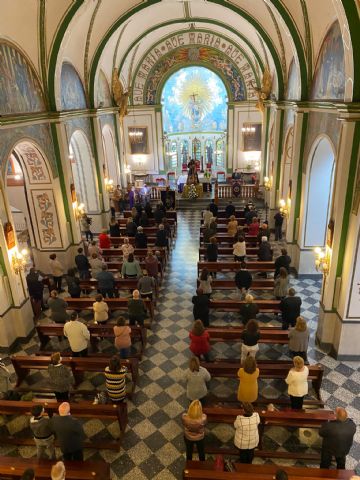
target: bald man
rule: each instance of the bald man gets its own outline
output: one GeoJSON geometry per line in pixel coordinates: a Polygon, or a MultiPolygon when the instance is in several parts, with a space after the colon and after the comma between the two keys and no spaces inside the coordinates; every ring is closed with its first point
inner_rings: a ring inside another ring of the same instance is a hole
{"type": "Polygon", "coordinates": [[[345,409],[338,406],[335,411],[336,416],[336,420],[330,421],[323,425],[319,430],[319,434],[323,439],[320,468],[330,468],[332,457],[335,457],[337,465],[337,469],[345,469],[346,457],[350,450],[353,442],[353,438],[356,431],[356,424],[349,418],[345,409]]]}
{"type": "Polygon", "coordinates": [[[76,460],[83,461],[83,443],[85,436],[81,423],[70,414],[70,404],[67,402],[62,402],[59,407],[59,415],[52,418],[51,421],[52,428],[60,445],[64,460],[76,460]]]}

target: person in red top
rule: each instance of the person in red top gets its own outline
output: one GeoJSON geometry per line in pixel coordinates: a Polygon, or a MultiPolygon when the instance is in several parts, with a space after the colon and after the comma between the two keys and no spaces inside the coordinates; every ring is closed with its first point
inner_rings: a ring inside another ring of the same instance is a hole
{"type": "Polygon", "coordinates": [[[99,245],[100,249],[104,249],[109,248],[111,247],[111,243],[109,235],[107,234],[107,230],[105,229],[103,229],[101,234],[99,236],[99,245]]]}
{"type": "Polygon", "coordinates": [[[260,226],[259,223],[258,219],[255,217],[253,217],[252,222],[249,226],[249,228],[248,232],[249,236],[256,236],[258,235],[260,226]]]}
{"type": "Polygon", "coordinates": [[[209,334],[207,330],[205,330],[204,326],[201,320],[196,320],[194,323],[193,328],[189,335],[191,343],[190,344],[190,349],[193,354],[200,359],[202,355],[208,363],[210,360],[209,354],[210,348],[209,334]]]}

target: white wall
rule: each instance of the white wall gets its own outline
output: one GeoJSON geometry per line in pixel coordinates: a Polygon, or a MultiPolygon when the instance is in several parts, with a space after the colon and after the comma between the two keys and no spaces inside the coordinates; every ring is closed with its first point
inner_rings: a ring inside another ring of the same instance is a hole
{"type": "MultiPolygon", "coordinates": [[[[236,168],[245,169],[250,163],[252,171],[255,167],[257,161],[261,162],[261,153],[249,152],[244,152],[243,137],[242,130],[243,124],[248,122],[255,123],[262,123],[262,116],[260,111],[256,110],[254,102],[249,106],[248,102],[243,102],[239,104],[234,105],[234,115],[233,130],[229,132],[229,142],[233,141],[233,150],[232,167],[235,171],[236,168]]],[[[228,163],[231,165],[230,158],[228,163]]]]}

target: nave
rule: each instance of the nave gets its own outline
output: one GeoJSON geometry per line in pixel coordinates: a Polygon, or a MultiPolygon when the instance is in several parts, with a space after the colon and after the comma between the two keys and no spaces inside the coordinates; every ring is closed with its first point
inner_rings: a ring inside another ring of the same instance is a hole
{"type": "MultiPolygon", "coordinates": [[[[102,458],[110,463],[114,478],[131,479],[180,479],[185,465],[183,430],[181,423],[181,415],[188,407],[183,378],[190,357],[188,336],[193,320],[191,299],[195,292],[199,243],[200,211],[177,211],[178,219],[177,236],[169,258],[152,327],[148,332],[148,341],[143,359],[140,364],[140,374],[133,399],[128,401],[129,421],[120,452],[85,449],[85,460],[102,458]]],[[[320,281],[303,277],[298,280],[291,278],[291,284],[302,298],[302,312],[312,332],[308,355],[310,363],[319,363],[326,369],[320,392],[327,408],[344,407],[358,426],[360,418],[359,389],[359,362],[339,362],[328,356],[314,346],[314,333],[316,329],[320,281]]],[[[315,430],[305,429],[298,430],[273,427],[266,430],[264,444],[268,450],[299,451],[299,445],[308,447],[308,453],[318,452],[321,442],[315,430]]],[[[206,446],[233,446],[234,429],[231,425],[209,424],[206,431],[206,446]]],[[[227,398],[236,394],[238,380],[213,378],[209,385],[209,391],[219,397],[227,398]]],[[[260,345],[259,359],[288,359],[286,346],[260,345]]],[[[239,344],[228,345],[218,343],[212,347],[213,358],[239,358],[239,344]]],[[[93,419],[84,422],[86,435],[94,440],[101,439],[107,434],[104,422],[93,419]]],[[[275,398],[279,396],[278,389],[286,390],[284,382],[262,381],[258,389],[261,395],[275,398]]],[[[240,325],[234,314],[221,313],[211,313],[211,325],[240,325]]],[[[26,425],[26,417],[17,417],[1,427],[1,433],[8,435],[7,430],[18,435],[26,425]]],[[[360,436],[358,431],[352,450],[347,458],[347,469],[356,468],[360,454],[360,436]]],[[[0,448],[0,453],[8,455],[19,453],[24,457],[35,456],[35,447],[7,447],[0,448]]],[[[36,334],[30,341],[17,350],[16,354],[34,354],[39,348],[39,341],[36,334]]],[[[35,385],[44,379],[43,373],[35,372],[27,379],[28,383],[35,385]]],[[[214,298],[220,298],[237,296],[234,292],[215,291],[214,298]]],[[[305,464],[286,459],[274,459],[273,462],[284,465],[305,464]]],[[[111,351],[112,345],[105,340],[100,348],[103,352],[111,351]]],[[[108,431],[115,436],[118,428],[115,422],[108,426],[108,431]]],[[[91,384],[98,385],[101,380],[100,375],[91,375],[91,384]]],[[[280,244],[273,242],[274,258],[278,255],[280,244]]],[[[256,457],[254,463],[265,463],[264,459],[256,457]]],[[[267,319],[267,324],[279,324],[275,321],[267,319]]],[[[272,295],[261,293],[262,298],[272,295]]],[[[6,364],[10,363],[8,358],[4,358],[6,364]]],[[[89,382],[84,382],[84,387],[89,386],[89,382]]]]}

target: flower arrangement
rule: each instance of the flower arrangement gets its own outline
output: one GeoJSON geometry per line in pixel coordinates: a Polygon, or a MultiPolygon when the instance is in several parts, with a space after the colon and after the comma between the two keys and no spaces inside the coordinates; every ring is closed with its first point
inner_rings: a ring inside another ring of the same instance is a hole
{"type": "Polygon", "coordinates": [[[190,199],[194,199],[198,197],[197,189],[196,188],[195,184],[191,184],[189,187],[188,192],[188,198],[190,199]]]}

